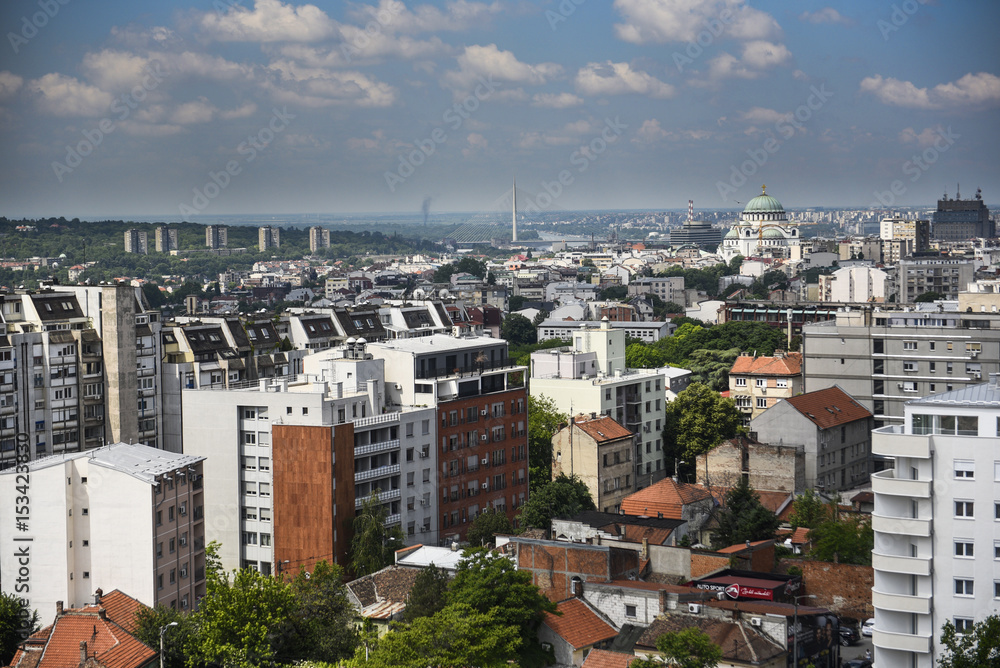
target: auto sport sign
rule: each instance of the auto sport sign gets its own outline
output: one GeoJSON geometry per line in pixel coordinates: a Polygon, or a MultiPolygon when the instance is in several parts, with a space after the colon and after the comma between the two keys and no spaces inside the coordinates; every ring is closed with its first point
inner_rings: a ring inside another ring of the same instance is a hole
{"type": "Polygon", "coordinates": [[[735,583],[725,587],[725,592],[727,596],[733,599],[744,598],[750,598],[768,600],[773,600],[773,591],[769,589],[745,586],[735,583]]]}

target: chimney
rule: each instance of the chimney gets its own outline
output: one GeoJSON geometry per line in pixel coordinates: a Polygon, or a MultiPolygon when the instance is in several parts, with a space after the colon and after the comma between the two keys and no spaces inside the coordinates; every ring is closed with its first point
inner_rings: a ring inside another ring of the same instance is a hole
{"type": "Polygon", "coordinates": [[[102,607],[99,607],[98,612],[99,617],[103,620],[107,620],[106,608],[102,607]]]}
{"type": "Polygon", "coordinates": [[[64,610],[63,603],[61,600],[56,602],[56,615],[57,617],[62,615],[64,610]]]}
{"type": "Polygon", "coordinates": [[[990,389],[1000,389],[1000,373],[992,372],[989,375],[988,385],[990,389]]]}
{"type": "Polygon", "coordinates": [[[87,642],[82,640],[79,645],[80,653],[80,664],[81,666],[85,664],[87,660],[88,653],[87,642]]]}
{"type": "Polygon", "coordinates": [[[103,589],[99,588],[95,591],[95,595],[94,597],[95,601],[95,605],[100,605],[103,594],[103,589]]]}
{"type": "Polygon", "coordinates": [[[458,551],[458,543],[456,542],[452,542],[451,547],[451,551],[456,552],[458,551]]]}

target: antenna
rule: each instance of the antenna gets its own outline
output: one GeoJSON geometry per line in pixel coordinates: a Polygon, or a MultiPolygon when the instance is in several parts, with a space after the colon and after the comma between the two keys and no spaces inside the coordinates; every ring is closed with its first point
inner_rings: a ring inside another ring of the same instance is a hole
{"type": "Polygon", "coordinates": [[[516,177],[513,178],[512,199],[512,242],[518,242],[517,233],[516,203],[516,177]]]}

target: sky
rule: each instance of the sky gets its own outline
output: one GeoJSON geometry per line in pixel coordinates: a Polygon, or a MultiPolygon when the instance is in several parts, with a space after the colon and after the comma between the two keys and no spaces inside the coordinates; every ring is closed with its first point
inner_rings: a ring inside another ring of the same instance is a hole
{"type": "Polygon", "coordinates": [[[235,0],[3,0],[0,17],[0,216],[163,216],[166,221],[232,214],[404,212],[490,211],[517,178],[519,206],[546,210],[665,209],[736,207],[760,193],[762,184],[787,207],[929,206],[945,192],[970,198],[980,186],[988,206],[1000,198],[1000,42],[1000,4],[994,0],[795,0],[406,0],[327,1],[235,0]]]}

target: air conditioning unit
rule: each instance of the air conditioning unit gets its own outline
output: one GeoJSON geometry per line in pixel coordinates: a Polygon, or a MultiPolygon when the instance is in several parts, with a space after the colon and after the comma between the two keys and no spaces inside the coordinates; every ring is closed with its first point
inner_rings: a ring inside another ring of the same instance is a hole
{"type": "Polygon", "coordinates": [[[481,459],[481,465],[484,466],[488,466],[489,464],[489,460],[488,458],[485,458],[481,459]]]}
{"type": "Polygon", "coordinates": [[[976,350],[973,350],[969,353],[972,358],[975,358],[979,356],[980,351],[976,350]]]}
{"type": "Polygon", "coordinates": [[[489,488],[489,483],[485,482],[481,484],[481,488],[484,490],[488,490],[489,488]]]}
{"type": "Polygon", "coordinates": [[[695,603],[688,603],[688,612],[692,614],[700,614],[701,610],[701,604],[695,603]]]}
{"type": "Polygon", "coordinates": [[[757,627],[763,626],[762,625],[762,618],[758,617],[752,617],[750,620],[751,625],[757,627]]]}
{"type": "Polygon", "coordinates": [[[903,388],[903,384],[901,383],[897,383],[897,387],[898,389],[902,389],[903,388]]]}
{"type": "Polygon", "coordinates": [[[429,531],[429,528],[425,526],[420,527],[420,531],[421,533],[425,533],[429,531]]]}
{"type": "Polygon", "coordinates": [[[419,456],[421,458],[427,458],[429,455],[430,454],[426,451],[420,451],[419,456]]]}
{"type": "Polygon", "coordinates": [[[485,442],[486,441],[488,440],[488,435],[486,434],[482,434],[481,437],[481,441],[485,442]]]}

